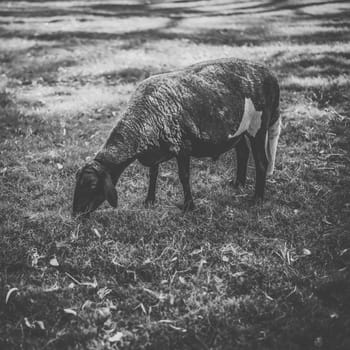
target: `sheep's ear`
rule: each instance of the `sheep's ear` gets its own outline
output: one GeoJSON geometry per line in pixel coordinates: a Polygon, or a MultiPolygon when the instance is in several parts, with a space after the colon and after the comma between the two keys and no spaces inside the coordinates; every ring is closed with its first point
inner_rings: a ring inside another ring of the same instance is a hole
{"type": "Polygon", "coordinates": [[[116,208],[118,203],[118,199],[117,192],[112,182],[112,180],[110,174],[106,173],[105,175],[104,184],[104,191],[105,197],[109,203],[112,207],[116,208]]]}

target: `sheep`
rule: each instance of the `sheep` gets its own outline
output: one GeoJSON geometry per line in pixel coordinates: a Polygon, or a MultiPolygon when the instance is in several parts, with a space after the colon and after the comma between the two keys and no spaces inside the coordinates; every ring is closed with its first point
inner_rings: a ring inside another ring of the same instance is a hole
{"type": "Polygon", "coordinates": [[[281,127],[281,121],[279,113],[279,87],[277,79],[265,66],[241,59],[229,58],[201,62],[182,69],[149,77],[138,85],[120,119],[110,134],[104,145],[92,161],[83,166],[77,173],[73,202],[73,214],[88,214],[93,211],[106,199],[112,207],[117,207],[118,197],[115,187],[123,171],[136,159],[143,165],[149,167],[149,186],[145,204],[149,205],[154,203],[159,164],[175,157],[177,161],[179,177],[184,191],[183,211],[195,209],[190,184],[190,157],[209,157],[216,159],[223,153],[235,147],[237,156],[237,174],[234,187],[245,186],[249,151],[247,139],[249,139],[255,163],[256,177],[254,200],[261,202],[264,196],[266,176],[272,174],[274,169],[277,145],[281,127]]]}

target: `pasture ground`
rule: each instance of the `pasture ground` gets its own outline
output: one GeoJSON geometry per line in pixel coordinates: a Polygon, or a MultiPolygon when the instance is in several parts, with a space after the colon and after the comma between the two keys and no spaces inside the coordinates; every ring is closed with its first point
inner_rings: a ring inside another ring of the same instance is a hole
{"type": "Polygon", "coordinates": [[[0,4],[0,328],[0,349],[350,349],[350,124],[350,8],[346,1],[179,1],[7,1],[0,4]],[[76,169],[99,149],[117,120],[136,84],[150,75],[206,59],[233,56],[264,62],[277,73],[282,87],[281,110],[284,125],[279,146],[276,172],[268,182],[265,205],[253,208],[249,203],[254,184],[254,167],[250,160],[248,187],[238,194],[228,185],[235,168],[235,152],[228,152],[216,162],[206,159],[192,161],[192,184],[197,210],[184,216],[174,204],[183,198],[174,161],[163,164],[158,184],[158,200],[154,208],[144,209],[143,202],[147,187],[147,170],[137,163],[131,164],[118,183],[120,206],[116,211],[105,206],[84,223],[71,220],[70,211],[76,169]]]}

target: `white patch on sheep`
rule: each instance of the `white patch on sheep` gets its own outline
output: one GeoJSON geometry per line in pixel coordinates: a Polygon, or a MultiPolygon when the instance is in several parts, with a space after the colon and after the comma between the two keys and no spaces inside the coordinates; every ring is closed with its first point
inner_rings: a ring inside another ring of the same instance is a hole
{"type": "Polygon", "coordinates": [[[255,137],[256,133],[257,133],[261,126],[261,121],[262,111],[256,111],[253,103],[251,99],[249,98],[245,98],[244,114],[243,115],[240,125],[238,129],[234,135],[229,134],[229,138],[233,138],[238,136],[247,131],[251,136],[255,137]]]}
{"type": "Polygon", "coordinates": [[[272,175],[274,171],[274,170],[276,155],[278,140],[280,135],[281,129],[281,118],[279,118],[273,125],[269,127],[267,138],[268,139],[267,146],[267,152],[266,152],[269,162],[267,170],[267,175],[272,175]]]}

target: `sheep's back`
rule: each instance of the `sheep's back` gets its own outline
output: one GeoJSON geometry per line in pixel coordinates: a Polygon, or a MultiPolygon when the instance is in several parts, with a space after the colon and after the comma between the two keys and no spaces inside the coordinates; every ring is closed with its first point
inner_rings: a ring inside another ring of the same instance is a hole
{"type": "Polygon", "coordinates": [[[179,125],[181,129],[193,137],[214,142],[221,142],[238,129],[244,112],[245,98],[251,99],[257,111],[262,111],[268,102],[267,85],[272,86],[278,82],[266,67],[236,59],[225,59],[200,63],[186,68],[169,73],[157,75],[149,78],[140,84],[131,102],[134,108],[140,109],[140,107],[147,111],[154,122],[159,124],[160,128],[173,128],[179,125]]]}

